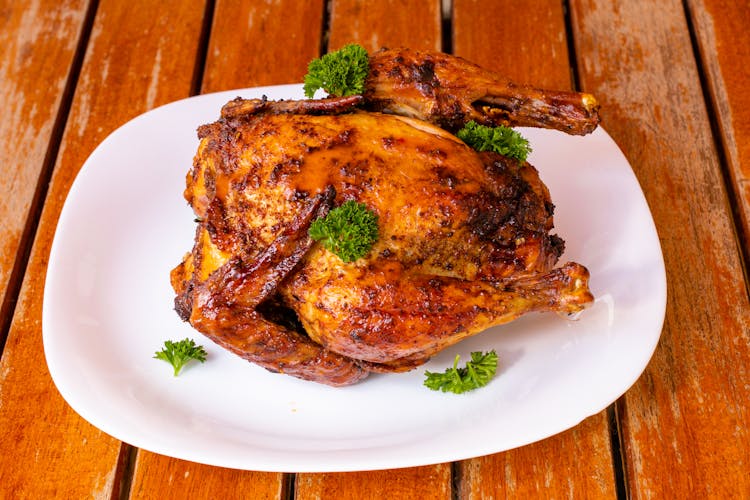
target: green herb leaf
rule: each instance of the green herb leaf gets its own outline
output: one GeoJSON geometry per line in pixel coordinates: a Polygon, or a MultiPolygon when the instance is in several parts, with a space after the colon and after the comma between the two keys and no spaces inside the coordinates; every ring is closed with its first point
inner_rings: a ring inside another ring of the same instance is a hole
{"type": "Polygon", "coordinates": [[[492,350],[486,353],[478,352],[471,352],[471,361],[467,362],[465,367],[457,368],[460,356],[456,355],[453,366],[440,373],[425,371],[426,378],[424,382],[425,386],[433,390],[459,394],[485,386],[495,376],[498,360],[496,351],[492,350]]]}
{"type": "Polygon", "coordinates": [[[345,202],[340,206],[332,210],[323,218],[319,218],[311,223],[308,233],[313,240],[320,241],[324,247],[338,256],[345,262],[352,262],[366,255],[378,238],[378,218],[376,214],[368,209],[364,204],[350,200],[345,202]]]}
{"type": "Polygon", "coordinates": [[[316,90],[321,88],[331,95],[342,97],[362,94],[364,90],[364,83],[369,73],[369,57],[367,52],[361,45],[351,44],[345,46],[339,50],[325,55],[310,62],[308,66],[308,72],[304,78],[304,93],[308,98],[312,98],[316,90]]]}
{"type": "Polygon", "coordinates": [[[154,358],[163,360],[168,362],[174,367],[174,377],[178,376],[180,372],[186,363],[191,360],[196,360],[202,363],[206,361],[207,353],[203,347],[195,344],[194,340],[186,338],[180,341],[174,342],[168,340],[164,342],[164,348],[160,351],[156,352],[154,358]]]}
{"type": "Polygon", "coordinates": [[[478,151],[493,151],[507,157],[514,158],[522,162],[525,161],[528,155],[532,150],[528,140],[515,130],[505,126],[491,127],[480,125],[472,120],[465,125],[456,135],[468,145],[478,151]]]}

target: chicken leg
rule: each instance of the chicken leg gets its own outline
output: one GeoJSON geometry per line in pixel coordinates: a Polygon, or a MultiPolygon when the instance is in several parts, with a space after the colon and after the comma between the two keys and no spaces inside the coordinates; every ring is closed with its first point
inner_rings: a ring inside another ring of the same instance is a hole
{"type": "Polygon", "coordinates": [[[558,129],[571,134],[582,135],[592,132],[599,123],[598,103],[591,94],[574,92],[545,90],[511,83],[501,76],[458,57],[436,52],[423,52],[407,49],[381,49],[370,56],[370,71],[364,91],[367,109],[414,117],[434,123],[449,130],[455,131],[471,120],[487,126],[526,126],[558,129]]]}
{"type": "Polygon", "coordinates": [[[329,189],[310,200],[306,207],[252,265],[248,265],[238,258],[232,258],[215,271],[204,281],[196,284],[191,292],[192,304],[189,320],[196,329],[213,341],[232,352],[271,371],[284,373],[300,378],[337,386],[353,384],[367,376],[367,372],[353,360],[329,351],[302,334],[265,318],[256,308],[274,293],[278,286],[297,264],[313,243],[306,232],[311,221],[326,214],[333,197],[333,191],[329,189]]]}
{"type": "Polygon", "coordinates": [[[508,322],[530,312],[541,311],[574,314],[589,306],[593,298],[588,288],[589,272],[578,263],[568,263],[557,269],[499,281],[465,280],[441,276],[414,275],[395,261],[382,261],[367,268],[365,279],[363,270],[349,269],[339,273],[331,280],[324,254],[314,251],[306,259],[305,265],[282,291],[285,299],[296,311],[305,329],[314,341],[348,357],[379,364],[382,372],[388,367],[395,370],[403,363],[413,366],[417,360],[425,361],[437,352],[487,328],[508,322]]]}

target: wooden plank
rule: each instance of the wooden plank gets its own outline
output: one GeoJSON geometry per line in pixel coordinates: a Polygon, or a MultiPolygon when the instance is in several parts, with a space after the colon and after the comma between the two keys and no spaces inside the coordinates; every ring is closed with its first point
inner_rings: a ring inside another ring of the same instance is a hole
{"type": "Polygon", "coordinates": [[[3,494],[10,498],[93,498],[110,497],[115,489],[120,442],[107,436],[83,420],[64,402],[55,388],[44,363],[41,329],[41,311],[46,264],[56,224],[64,199],[77,172],[94,147],[114,129],[138,113],[189,94],[204,7],[202,1],[172,2],[168,5],[142,0],[127,2],[104,0],[99,3],[92,32],[41,219],[0,367],[0,446],[4,457],[0,462],[0,482],[3,494]]]}
{"type": "Polygon", "coordinates": [[[575,30],[582,87],[600,96],[604,124],[629,159],[644,190],[659,232],[668,276],[668,302],[665,325],[658,348],[645,373],[621,401],[620,408],[627,478],[633,498],[742,498],[750,495],[750,391],[748,367],[750,363],[750,309],[725,189],[688,32],[683,4],[677,0],[658,2],[644,0],[615,4],[605,0],[583,0],[572,3],[572,20],[575,30]]]}
{"type": "MultiPolygon", "coordinates": [[[[329,49],[334,50],[348,43],[360,43],[370,52],[384,46],[406,46],[415,48],[436,50],[440,48],[440,2],[415,0],[396,2],[392,1],[372,2],[334,0],[331,13],[329,49]]],[[[451,471],[450,463],[431,466],[380,471],[355,472],[342,474],[298,474],[295,485],[296,500],[327,498],[355,499],[364,498],[450,498],[451,487],[450,483],[451,471]]]]}
{"type": "Polygon", "coordinates": [[[532,85],[554,89],[570,89],[572,84],[562,2],[553,3],[546,0],[528,0],[523,2],[503,0],[496,0],[489,2],[478,2],[474,0],[454,0],[453,15],[453,53],[469,58],[472,62],[500,73],[515,83],[532,85]],[[492,29],[477,29],[478,25],[492,29]]]}
{"type": "Polygon", "coordinates": [[[611,447],[607,429],[606,412],[601,412],[569,430],[542,441],[506,452],[461,462],[458,469],[458,492],[461,499],[513,498],[615,498],[616,494],[611,459],[611,447]]]}
{"type": "MultiPolygon", "coordinates": [[[[319,56],[319,52],[324,4],[321,0],[300,3],[294,0],[285,0],[273,2],[235,2],[219,0],[215,7],[201,90],[203,93],[254,86],[301,82],[310,60],[319,56]]],[[[139,450],[133,475],[131,492],[135,498],[200,498],[208,496],[216,498],[280,498],[288,481],[283,474],[232,470],[196,464],[139,450]],[[169,482],[162,478],[172,478],[169,482]]]]}
{"type": "MultiPolygon", "coordinates": [[[[606,410],[574,428],[551,438],[522,448],[482,458],[465,461],[459,464],[459,488],[462,498],[498,498],[511,497],[584,498],[588,497],[611,498],[615,496],[615,476],[606,410]]],[[[545,0],[517,1],[474,2],[470,0],[454,0],[454,53],[502,73],[513,81],[562,90],[572,88],[562,3],[551,4],[545,0]],[[476,30],[479,25],[504,27],[496,30],[476,30]]]]}
{"type": "Polygon", "coordinates": [[[210,466],[167,457],[140,450],[134,472],[134,478],[130,492],[130,499],[158,499],[214,498],[221,499],[244,498],[275,500],[283,497],[285,484],[277,474],[244,471],[210,466]]]}
{"type": "Polygon", "coordinates": [[[368,2],[364,0],[333,0],[331,13],[329,50],[335,50],[349,43],[359,43],[370,52],[385,47],[406,47],[422,50],[441,50],[441,2],[437,0],[384,0],[376,2],[368,2]]]}
{"type": "Polygon", "coordinates": [[[707,74],[707,81],[733,186],[735,196],[739,203],[738,210],[742,226],[740,244],[746,249],[746,258],[750,256],[750,84],[750,51],[747,46],[750,21],[750,4],[745,0],[691,0],[687,2],[695,30],[703,68],[707,74]]]}
{"type": "Polygon", "coordinates": [[[296,500],[328,498],[339,500],[370,500],[393,499],[451,500],[451,468],[447,463],[439,466],[418,467],[394,470],[329,474],[299,474],[296,483],[296,500]]]}
{"type": "Polygon", "coordinates": [[[247,87],[302,82],[309,62],[320,55],[320,39],[323,22],[324,4],[323,0],[300,2],[289,0],[279,0],[271,2],[237,2],[229,0],[217,0],[201,91],[205,93],[247,87]]]}
{"type": "MultiPolygon", "coordinates": [[[[87,0],[78,0],[65,4],[52,0],[38,0],[26,2],[3,1],[0,5],[0,100],[3,104],[3,118],[0,122],[0,189],[3,195],[0,199],[0,298],[3,329],[7,326],[8,315],[12,314],[11,304],[14,298],[6,295],[11,278],[16,262],[37,186],[51,142],[59,140],[55,135],[55,125],[86,15],[87,0]]],[[[0,347],[5,333],[0,332],[0,347]]]]}

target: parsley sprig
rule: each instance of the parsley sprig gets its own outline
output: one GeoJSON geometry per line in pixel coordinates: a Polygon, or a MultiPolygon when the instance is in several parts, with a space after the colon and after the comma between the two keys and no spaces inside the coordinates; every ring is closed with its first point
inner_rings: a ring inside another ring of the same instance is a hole
{"type": "Polygon", "coordinates": [[[493,151],[507,157],[514,158],[522,162],[526,161],[527,156],[532,150],[528,140],[515,130],[504,126],[490,127],[478,124],[472,120],[467,123],[456,135],[468,145],[478,151],[493,151]]]}
{"type": "Polygon", "coordinates": [[[461,394],[485,386],[495,376],[498,360],[496,351],[492,350],[486,353],[478,352],[471,352],[471,361],[467,362],[465,367],[457,368],[460,356],[456,355],[453,366],[440,373],[425,371],[426,378],[424,382],[425,386],[433,390],[461,394]]]}
{"type": "Polygon", "coordinates": [[[154,358],[163,360],[168,362],[174,367],[174,377],[178,376],[185,364],[191,360],[196,360],[202,363],[206,361],[207,353],[203,346],[197,345],[192,339],[186,338],[182,340],[175,342],[168,340],[164,342],[164,348],[160,351],[156,352],[154,358]]]}
{"type": "Polygon", "coordinates": [[[366,255],[378,238],[378,216],[368,209],[366,205],[352,200],[348,200],[338,207],[332,210],[323,218],[319,218],[312,222],[309,229],[309,234],[312,239],[321,242],[324,247],[338,256],[345,262],[352,262],[366,255]]]}
{"type": "Polygon", "coordinates": [[[330,95],[341,97],[362,94],[364,90],[364,84],[369,72],[369,57],[367,52],[361,45],[349,44],[334,52],[329,53],[310,62],[308,66],[308,71],[304,78],[304,92],[306,97],[312,98],[317,89],[323,89],[330,95]]]}

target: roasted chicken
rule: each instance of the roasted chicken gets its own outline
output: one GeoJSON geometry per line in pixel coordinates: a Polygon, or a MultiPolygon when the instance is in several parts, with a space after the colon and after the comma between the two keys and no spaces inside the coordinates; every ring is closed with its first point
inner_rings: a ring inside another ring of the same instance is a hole
{"type": "MultiPolygon", "coordinates": [[[[581,114],[555,108],[556,98],[548,103],[565,120],[539,118],[531,108],[555,93],[532,91],[517,100],[519,108],[446,105],[449,88],[464,88],[454,102],[461,103],[468,94],[490,102],[485,72],[474,74],[459,69],[465,61],[438,54],[418,54],[434,61],[432,84],[402,77],[413,73],[402,52],[381,52],[373,57],[371,80],[365,96],[298,101],[235,100],[224,106],[220,120],[199,128],[200,143],[184,194],[198,218],[194,248],[171,273],[177,312],[203,334],[233,352],[268,369],[335,386],[355,383],[371,372],[399,372],[418,366],[442,349],[494,325],[505,323],[533,310],[574,314],[592,302],[586,268],[574,262],[555,267],[565,247],[562,239],[553,234],[553,203],[534,166],[495,153],[474,151],[449,131],[465,120],[483,116],[485,121],[547,125],[565,123],[564,129],[582,132],[595,126],[593,98],[577,95],[581,114]],[[347,200],[361,202],[378,215],[379,238],[366,256],[348,264],[309,237],[310,224],[347,200]],[[384,71],[397,83],[385,84],[384,71]],[[453,76],[446,71],[459,66],[453,76]]],[[[508,85],[518,97],[524,91],[508,85]]],[[[570,92],[565,102],[576,100],[570,92]]]]}

